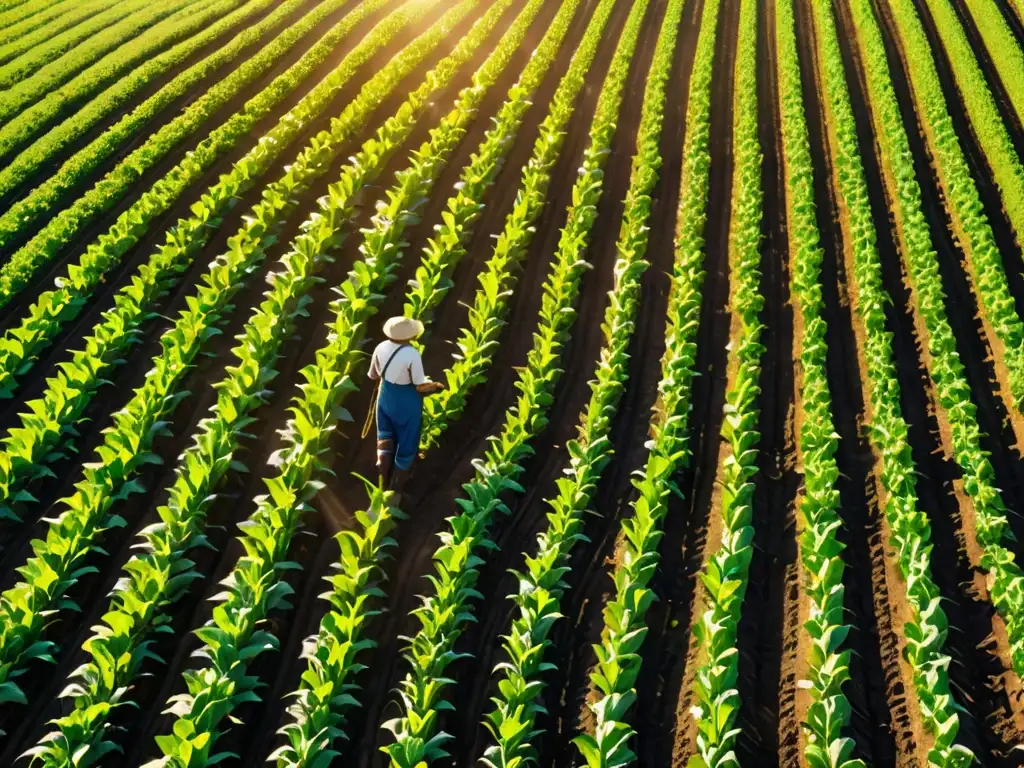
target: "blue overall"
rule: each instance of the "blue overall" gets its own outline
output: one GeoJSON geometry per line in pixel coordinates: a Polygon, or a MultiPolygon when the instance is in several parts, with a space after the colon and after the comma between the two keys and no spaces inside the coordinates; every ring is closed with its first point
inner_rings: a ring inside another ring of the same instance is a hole
{"type": "Polygon", "coordinates": [[[390,440],[395,442],[394,465],[399,470],[409,470],[418,451],[422,421],[422,409],[423,397],[416,389],[414,384],[401,385],[388,382],[382,374],[376,413],[378,441],[390,440]]]}

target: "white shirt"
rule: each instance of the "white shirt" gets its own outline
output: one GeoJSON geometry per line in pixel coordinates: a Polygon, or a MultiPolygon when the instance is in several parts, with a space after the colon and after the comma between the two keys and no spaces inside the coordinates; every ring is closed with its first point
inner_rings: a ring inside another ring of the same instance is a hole
{"type": "Polygon", "coordinates": [[[379,379],[383,368],[388,364],[388,360],[394,355],[386,372],[385,377],[388,382],[399,385],[414,384],[418,386],[426,382],[421,355],[415,347],[408,345],[400,349],[401,345],[390,340],[384,340],[374,350],[368,376],[373,380],[379,379]]]}

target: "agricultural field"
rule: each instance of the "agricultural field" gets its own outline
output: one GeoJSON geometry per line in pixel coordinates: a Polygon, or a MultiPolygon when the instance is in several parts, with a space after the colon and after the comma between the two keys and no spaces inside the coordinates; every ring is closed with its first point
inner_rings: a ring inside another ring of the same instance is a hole
{"type": "Polygon", "coordinates": [[[1024,424],[1024,0],[0,0],[0,766],[463,768],[698,768],[1024,765],[1024,424]],[[374,394],[368,356],[394,314],[421,320],[424,368],[446,388],[424,399],[420,455],[400,497],[377,482],[374,436],[361,437],[374,394]]]}

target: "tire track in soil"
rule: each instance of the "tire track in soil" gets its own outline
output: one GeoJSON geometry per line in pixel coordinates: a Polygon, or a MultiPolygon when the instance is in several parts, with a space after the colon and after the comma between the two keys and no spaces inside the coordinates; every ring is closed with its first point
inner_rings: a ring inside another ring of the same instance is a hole
{"type": "MultiPolygon", "coordinates": [[[[217,581],[231,569],[241,551],[235,539],[235,524],[250,514],[253,497],[264,491],[259,474],[270,474],[265,462],[272,450],[279,447],[276,433],[268,427],[263,433],[276,436],[262,444],[258,462],[245,455],[248,444],[239,453],[254,473],[246,478],[231,474],[209,516],[210,537],[218,552],[196,551],[190,553],[201,573],[216,573],[203,583],[204,594],[190,593],[174,610],[175,635],[203,624],[212,608],[202,599],[217,591],[217,581]]],[[[60,682],[85,658],[78,649],[89,633],[87,628],[98,621],[107,602],[105,597],[95,601],[93,595],[106,595],[114,582],[138,530],[156,520],[156,507],[137,497],[113,510],[128,519],[132,536],[119,536],[115,570],[105,563],[103,575],[83,578],[70,595],[82,604],[91,620],[59,629],[71,636],[52,638],[64,649],[75,649],[54,667],[41,667],[28,674],[37,676],[49,693],[39,699],[60,715],[60,702],[54,703],[60,682]]],[[[240,293],[223,334],[212,341],[209,358],[202,358],[181,387],[199,395],[186,400],[175,412],[171,428],[175,437],[158,439],[153,451],[164,457],[177,457],[190,442],[200,419],[206,416],[216,397],[210,385],[221,379],[234,339],[266,288],[265,281],[253,279],[240,293]]],[[[165,699],[189,653],[200,644],[189,634],[186,642],[176,645],[180,637],[157,644],[154,650],[170,662],[159,678],[139,683],[136,690],[143,709],[160,704],[147,697],[165,699]]],[[[290,384],[295,375],[279,364],[280,375],[271,404],[257,411],[257,425],[248,431],[256,432],[260,423],[283,428],[294,389],[290,384]]],[[[45,532],[45,527],[37,524],[34,531],[27,531],[19,548],[11,547],[5,554],[2,569],[5,587],[18,576],[8,569],[28,556],[27,538],[45,532]]],[[[475,60],[470,62],[435,104],[449,109],[459,88],[469,85],[471,74],[489,50],[486,42],[475,60]]],[[[149,467],[139,475],[148,489],[160,489],[159,502],[165,501],[164,489],[173,479],[174,460],[162,468],[149,467]]],[[[72,483],[78,479],[77,463],[60,472],[61,481],[50,489],[45,504],[72,492],[72,483]]],[[[106,424],[103,415],[113,409],[97,406],[98,416],[87,435],[83,455],[103,439],[98,429],[106,424]]],[[[437,60],[444,55],[446,46],[452,46],[485,9],[481,8],[456,28],[436,54],[437,60]]],[[[129,375],[114,388],[128,391],[140,385],[148,368],[125,366],[129,375]]],[[[434,122],[425,119],[416,129],[406,147],[412,148],[425,139],[434,122]]],[[[375,115],[391,114],[405,97],[403,92],[382,103],[375,115]]],[[[284,237],[268,253],[264,273],[277,261],[287,241],[284,237]]],[[[399,153],[386,170],[383,178],[404,166],[405,157],[399,153]]],[[[410,78],[417,83],[436,61],[426,61],[410,78]]],[[[340,282],[346,272],[338,263],[328,267],[340,282]]],[[[25,716],[25,723],[42,722],[42,716],[25,716]]],[[[289,224],[296,232],[299,221],[293,219],[289,224]]],[[[306,573],[288,579],[300,582],[306,573]]],[[[133,718],[128,724],[138,726],[140,718],[133,718]]],[[[152,355],[159,351],[159,344],[153,343],[152,355]]],[[[374,131],[381,120],[370,121],[374,131]]]]}
{"type": "MultiPolygon", "coordinates": [[[[408,612],[416,606],[416,598],[435,549],[434,535],[442,529],[464,482],[472,476],[471,459],[486,447],[486,436],[497,428],[514,396],[515,366],[523,363],[533,337],[526,333],[505,338],[493,364],[486,393],[478,392],[470,398],[462,418],[448,432],[441,445],[415,471],[407,487],[409,517],[395,532],[399,555],[388,569],[389,584],[386,611],[371,631],[379,645],[370,655],[371,678],[363,681],[367,699],[361,709],[353,715],[349,751],[361,766],[374,764],[381,738],[379,724],[392,713],[385,711],[402,672],[400,635],[413,628],[408,612]]],[[[586,86],[567,128],[567,139],[560,161],[556,164],[545,210],[537,222],[535,238],[524,261],[524,271],[511,302],[508,328],[531,325],[541,299],[542,281],[549,260],[539,254],[554,252],[575,179],[574,168],[579,164],[590,119],[596,103],[598,88],[586,86]]],[[[590,72],[603,77],[614,50],[615,38],[602,43],[590,72]]],[[[504,220],[504,209],[493,202],[480,223],[480,229],[500,231],[504,220]]],[[[353,508],[365,501],[364,491],[346,491],[347,476],[340,475],[341,504],[353,508]]],[[[622,28],[628,8],[615,8],[607,30],[622,28]]],[[[438,356],[440,345],[435,343],[427,352],[427,369],[436,371],[442,365],[431,362],[431,349],[438,356]]],[[[482,263],[490,254],[471,251],[473,261],[482,263]]],[[[514,199],[514,190],[508,197],[508,206],[514,199]]],[[[453,296],[446,300],[451,312],[453,296]]],[[[437,338],[450,338],[435,331],[437,338]]],[[[465,321],[452,325],[457,330],[465,321]]]]}
{"type": "MultiPolygon", "coordinates": [[[[4,329],[21,317],[40,291],[66,270],[67,264],[113,224],[116,219],[177,164],[215,129],[244,107],[245,103],[291,66],[352,10],[355,0],[329,15],[266,72],[233,97],[194,133],[183,141],[162,160],[137,179],[123,199],[109,211],[100,216],[62,248],[60,254],[35,276],[0,312],[0,329],[4,329]]],[[[190,216],[190,206],[252,147],[250,143],[241,142],[232,150],[227,152],[162,215],[154,219],[149,232],[105,277],[104,289],[95,291],[86,308],[71,328],[88,328],[86,316],[96,317],[111,305],[113,291],[163,242],[165,231],[180,218],[190,216]]],[[[413,39],[415,30],[407,28],[400,32],[359,70],[346,87],[342,89],[324,112],[325,117],[312,121],[295,142],[272,166],[255,192],[241,198],[241,202],[258,200],[262,186],[280,176],[280,171],[318,131],[329,127],[330,117],[340,113],[370,75],[380,69],[394,53],[413,39]]],[[[263,135],[338,64],[393,7],[389,6],[364,19],[308,77],[261,120],[256,123],[250,132],[255,138],[263,135]]],[[[144,142],[145,135],[138,135],[118,149],[110,162],[111,166],[122,160],[144,142]]],[[[23,238],[0,247],[1,259],[23,244],[23,238]]],[[[437,18],[455,0],[443,0],[430,17],[437,18]]],[[[240,205],[224,215],[225,221],[240,220],[240,205]]],[[[69,341],[75,337],[66,331],[61,337],[69,341]]]]}
{"type": "Polygon", "coordinates": [[[761,286],[766,300],[760,317],[765,325],[758,411],[761,434],[753,506],[754,541],[747,591],[738,627],[739,676],[737,684],[741,702],[737,727],[742,729],[736,745],[737,755],[744,764],[799,764],[799,723],[793,702],[782,701],[783,680],[796,682],[798,613],[801,583],[796,534],[796,497],[801,478],[796,471],[794,338],[794,314],[791,300],[785,199],[786,187],[782,158],[775,43],[775,3],[765,2],[758,16],[758,79],[759,141],[763,157],[761,169],[763,197],[761,256],[761,286]]]}
{"type": "Polygon", "coordinates": [[[890,614],[879,506],[872,479],[873,455],[863,427],[864,399],[843,253],[842,232],[838,224],[838,206],[830,183],[831,173],[820,87],[817,80],[815,31],[809,8],[796,3],[797,35],[805,108],[814,172],[815,202],[824,254],[821,277],[828,350],[827,364],[836,429],[840,436],[836,454],[839,470],[840,513],[845,521],[838,534],[844,545],[845,610],[851,615],[847,646],[852,652],[850,663],[851,681],[844,689],[853,710],[849,730],[857,749],[855,754],[872,765],[887,766],[909,764],[896,758],[912,754],[912,746],[906,745],[908,716],[901,687],[898,648],[890,614]],[[894,721],[904,723],[900,735],[895,734],[894,721]]]}
{"type": "MultiPolygon", "coordinates": [[[[944,455],[934,396],[913,321],[913,307],[889,215],[884,183],[875,152],[866,148],[875,148],[863,75],[850,41],[857,39],[845,7],[837,14],[844,33],[840,35],[854,112],[858,119],[858,135],[876,227],[884,287],[893,302],[887,309],[887,324],[893,335],[894,357],[901,390],[903,414],[907,421],[912,452],[921,480],[917,485],[918,501],[932,523],[932,574],[943,595],[953,598],[944,605],[951,626],[945,648],[954,661],[948,670],[952,689],[968,709],[961,714],[961,741],[988,764],[1002,765],[1011,754],[1013,731],[1008,703],[997,687],[1002,665],[998,658],[987,651],[992,631],[992,606],[979,599],[968,557],[956,487],[960,472],[951,458],[944,455]]],[[[904,71],[895,64],[890,48],[890,69],[895,83],[905,79],[904,71]]],[[[894,29],[884,23],[883,34],[894,29]]]]}

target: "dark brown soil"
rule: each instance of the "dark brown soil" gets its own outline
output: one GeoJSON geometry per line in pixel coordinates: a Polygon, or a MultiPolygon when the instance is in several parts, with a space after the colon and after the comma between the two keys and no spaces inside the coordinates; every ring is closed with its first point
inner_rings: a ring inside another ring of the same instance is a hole
{"type": "Polygon", "coordinates": [[[846,690],[853,709],[850,731],[861,757],[873,765],[897,765],[896,755],[908,749],[902,728],[896,734],[894,725],[908,718],[902,698],[897,643],[889,611],[879,507],[872,477],[874,458],[863,428],[864,398],[861,385],[863,375],[856,347],[852,308],[846,288],[847,278],[842,234],[838,224],[839,209],[829,180],[832,173],[816,66],[815,31],[809,7],[797,4],[798,42],[811,152],[815,167],[815,201],[823,250],[822,279],[825,318],[827,327],[829,385],[832,395],[835,426],[840,437],[836,455],[839,471],[840,512],[845,526],[839,531],[847,567],[844,575],[845,607],[849,613],[852,685],[846,690]]]}
{"type": "MultiPolygon", "coordinates": [[[[739,759],[747,766],[802,764],[804,578],[797,551],[798,473],[794,317],[775,73],[774,2],[768,2],[759,16],[759,138],[763,153],[762,288],[765,297],[759,455],[754,510],[755,549],[739,635],[739,759]]],[[[900,636],[908,611],[884,516],[876,455],[866,437],[870,419],[860,326],[821,100],[810,6],[797,2],[797,35],[815,178],[815,196],[825,257],[822,272],[841,506],[851,680],[844,689],[854,711],[848,734],[858,756],[873,766],[919,766],[930,739],[922,730],[900,636]]],[[[676,479],[683,498],[672,498],[652,587],[659,599],[648,612],[631,743],[642,768],[683,766],[696,749],[690,707],[698,656],[691,629],[702,608],[697,574],[720,536],[717,481],[730,337],[736,330],[729,305],[728,241],[733,168],[731,126],[739,0],[721,0],[712,91],[710,183],[701,312],[689,429],[691,460],[676,479]]],[[[1013,748],[1021,739],[1020,684],[1008,671],[1005,634],[977,569],[972,514],[926,368],[929,361],[884,190],[852,23],[845,2],[836,0],[837,19],[878,236],[904,412],[910,425],[921,507],[933,525],[932,567],[950,622],[951,679],[961,712],[961,739],[988,766],[1016,765],[1013,748]]],[[[630,3],[619,0],[567,129],[567,139],[516,288],[489,378],[412,476],[378,615],[368,626],[377,647],[365,655],[340,765],[383,768],[390,735],[380,724],[397,714],[395,689],[408,667],[402,655],[438,541],[473,466],[516,397],[517,366],[524,364],[594,107],[630,3]]],[[[566,578],[561,620],[553,629],[537,746],[539,765],[560,768],[579,764],[573,737],[592,728],[590,674],[621,545],[620,523],[635,495],[630,477],[643,466],[661,367],[689,83],[704,0],[687,2],[672,70],[642,294],[630,355],[629,378],[612,426],[613,461],[605,469],[566,578]]],[[[516,582],[509,572],[532,550],[587,400],[598,353],[646,76],[668,0],[651,0],[610,154],[572,333],[550,417],[520,480],[526,493],[508,499],[511,514],[496,520],[477,586],[483,596],[455,648],[469,655],[451,666],[453,711],[441,719],[453,757],[437,765],[472,766],[490,739],[480,720],[489,712],[516,582]]],[[[213,596],[241,553],[236,527],[253,509],[304,367],[326,339],[332,293],[355,261],[375,204],[496,42],[504,24],[428,109],[406,144],[362,196],[347,233],[277,363],[278,377],[238,453],[250,472],[230,472],[208,517],[211,549],[191,553],[205,578],[171,609],[173,630],[152,647],[167,663],[148,665],[129,695],[140,707],[115,712],[118,765],[136,765],[157,754],[153,738],[171,725],[162,711],[169,696],[183,691],[182,672],[197,666],[195,629],[209,619],[213,596]]],[[[0,705],[0,765],[11,765],[71,703],[57,697],[85,656],[79,648],[101,616],[139,531],[154,521],[179,455],[212,405],[237,335],[266,288],[264,279],[351,154],[485,10],[484,1],[374,113],[367,130],[344,147],[328,172],[304,194],[262,263],[247,276],[217,337],[181,385],[192,393],[172,415],[171,436],[153,446],[166,462],[141,473],[147,492],[115,505],[128,527],[102,536],[105,551],[88,559],[101,570],[71,589],[83,612],[57,621],[45,635],[59,644],[54,665],[34,664],[22,679],[30,705],[0,705]]],[[[217,746],[239,755],[225,764],[258,766],[279,743],[289,693],[298,685],[303,640],[316,630],[324,610],[323,582],[338,554],[331,536],[367,498],[357,474],[373,473],[373,443],[358,436],[372,390],[365,385],[346,402],[356,423],[340,428],[327,485],[288,554],[303,570],[287,572],[295,608],[273,612],[267,626],[280,640],[280,650],[257,657],[249,669],[262,680],[261,702],[241,706],[217,746]]],[[[1000,375],[914,108],[896,30],[883,3],[876,4],[947,298],[947,312],[978,408],[984,448],[991,453],[999,488],[1013,511],[1024,501],[1024,463],[1016,449],[1021,439],[999,393],[1000,375]]],[[[73,454],[53,464],[57,479],[31,486],[42,503],[26,508],[26,522],[0,527],[0,589],[11,585],[58,499],[69,494],[114,412],[143,380],[161,336],[262,191],[262,182],[231,209],[201,257],[158,303],[132,351],[90,405],[73,454]]],[[[427,339],[426,368],[435,377],[448,365],[494,237],[504,225],[548,104],[598,0],[584,0],[504,164],[427,339]]],[[[367,339],[379,338],[382,319],[401,311],[406,287],[453,187],[560,4],[548,3],[427,197],[367,339]]],[[[28,374],[16,398],[0,403],[0,423],[7,428],[114,301],[113,295],[162,240],[165,229],[249,147],[243,141],[156,223],[28,374]]],[[[0,332],[13,326],[42,287],[149,186],[349,10],[349,3],[149,173],[125,200],[87,229],[0,316],[0,332]]],[[[1017,301],[1024,307],[1024,265],[926,9],[921,9],[955,123],[993,224],[1017,301]]],[[[374,58],[267,173],[264,182],[278,178],[304,142],[352,99],[367,78],[426,25],[419,25],[374,58]]],[[[363,23],[326,63],[253,130],[262,135],[346,54],[389,8],[363,23]]],[[[1018,145],[1024,140],[975,28],[966,28],[1018,145]]],[[[167,110],[98,172],[91,182],[203,91],[201,86],[167,110]]],[[[74,145],[82,145],[173,76],[170,72],[74,145]]],[[[1013,532],[1024,537],[1024,521],[1011,514],[1013,532]]],[[[502,22],[509,22],[526,1],[518,0],[502,22]]],[[[1007,9],[1015,35],[1024,29],[1007,9]]],[[[442,0],[432,19],[453,4],[442,0]]]]}
{"type": "Polygon", "coordinates": [[[742,764],[765,765],[777,757],[782,765],[799,763],[799,725],[792,712],[784,712],[779,693],[783,679],[795,678],[797,635],[782,631],[799,598],[800,575],[796,535],[796,498],[800,479],[796,471],[795,419],[794,320],[790,292],[784,177],[776,73],[774,3],[766,2],[758,19],[758,77],[759,141],[763,157],[761,172],[763,195],[760,288],[766,299],[761,318],[766,327],[760,340],[763,345],[759,426],[761,432],[753,506],[754,548],[744,606],[760,606],[758,611],[743,610],[738,630],[740,711],[737,726],[743,729],[737,742],[737,754],[742,764]]]}

